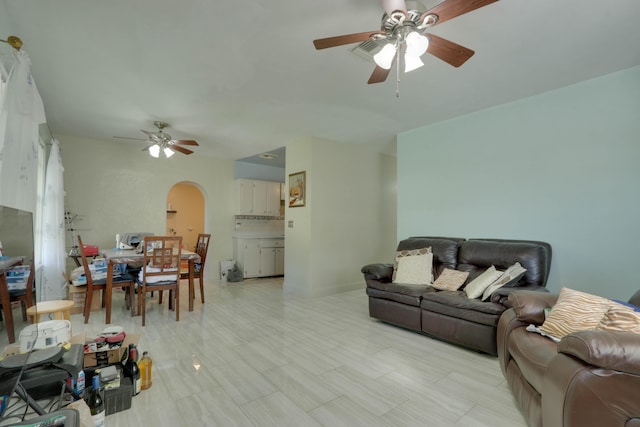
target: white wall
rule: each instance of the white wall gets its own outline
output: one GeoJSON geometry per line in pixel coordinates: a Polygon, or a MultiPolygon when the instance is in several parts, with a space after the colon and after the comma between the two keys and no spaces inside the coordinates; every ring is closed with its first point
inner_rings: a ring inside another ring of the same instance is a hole
{"type": "Polygon", "coordinates": [[[269,181],[280,182],[285,182],[285,168],[276,167],[243,162],[235,161],[234,174],[234,179],[245,179],[269,181]]]}
{"type": "MultiPolygon", "coordinates": [[[[115,233],[146,231],[161,235],[165,234],[167,199],[168,192],[175,183],[186,181],[194,182],[202,189],[205,200],[205,231],[212,234],[205,275],[219,277],[219,260],[232,258],[233,205],[232,200],[233,161],[195,155],[185,156],[177,153],[170,159],[152,159],[136,142],[126,143],[82,139],[66,136],[58,136],[61,143],[66,195],[65,208],[80,215],[76,225],[85,243],[97,244],[102,248],[112,248],[115,244],[115,233]]],[[[72,245],[68,237],[67,246],[72,245]]]]}
{"type": "Polygon", "coordinates": [[[614,298],[628,299],[638,288],[637,255],[640,249],[640,98],[640,66],[631,69],[448,121],[401,134],[398,141],[398,239],[419,235],[529,239],[548,241],[553,247],[552,271],[548,287],[554,292],[565,286],[614,298]]]}
{"type": "Polygon", "coordinates": [[[287,174],[306,170],[306,206],[285,209],[285,237],[286,241],[285,262],[285,291],[303,295],[322,295],[364,287],[364,282],[360,269],[364,264],[391,260],[395,246],[395,158],[377,153],[361,146],[341,144],[325,140],[311,139],[287,147],[287,174]],[[287,227],[289,220],[294,222],[294,228],[287,227]]]}

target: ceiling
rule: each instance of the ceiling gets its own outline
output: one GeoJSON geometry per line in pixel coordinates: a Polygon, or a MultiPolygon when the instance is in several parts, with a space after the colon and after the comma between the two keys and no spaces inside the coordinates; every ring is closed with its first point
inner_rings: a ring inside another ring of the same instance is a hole
{"type": "MultiPolygon", "coordinates": [[[[196,154],[237,160],[291,144],[308,137],[365,145],[386,153],[395,153],[395,137],[398,133],[640,64],[640,50],[635,46],[640,39],[640,1],[548,0],[502,0],[434,27],[431,32],[474,50],[476,54],[459,69],[426,54],[425,67],[400,76],[398,98],[394,73],[382,84],[366,85],[374,65],[350,52],[354,45],[316,51],[312,39],[379,29],[383,10],[379,0],[274,1],[130,0],[0,0],[0,38],[19,35],[32,61],[32,72],[44,102],[49,126],[54,137],[68,135],[103,140],[108,143],[145,145],[143,141],[117,139],[113,136],[142,138],[140,129],[153,130],[153,120],[168,121],[168,132],[175,138],[197,140],[196,154]]],[[[0,48],[5,55],[11,48],[0,42],[0,48]]]]}

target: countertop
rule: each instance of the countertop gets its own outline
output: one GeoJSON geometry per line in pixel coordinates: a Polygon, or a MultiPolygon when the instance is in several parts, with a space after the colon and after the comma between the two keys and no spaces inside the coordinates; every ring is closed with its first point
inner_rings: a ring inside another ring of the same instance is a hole
{"type": "Polygon", "coordinates": [[[254,233],[234,233],[233,236],[234,239],[284,239],[284,235],[282,234],[254,233]]]}

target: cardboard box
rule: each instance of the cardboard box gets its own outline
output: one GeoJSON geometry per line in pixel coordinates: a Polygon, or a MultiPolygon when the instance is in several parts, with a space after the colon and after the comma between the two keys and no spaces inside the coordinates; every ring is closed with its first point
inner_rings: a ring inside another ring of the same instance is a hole
{"type": "MultiPolygon", "coordinates": [[[[75,302],[73,306],[70,310],[71,314],[80,314],[84,312],[84,306],[87,288],[87,285],[77,286],[70,285],[68,288],[68,300],[75,302]]],[[[97,311],[101,310],[101,295],[100,291],[94,291],[92,302],[91,311],[97,311]]]]}
{"type": "Polygon", "coordinates": [[[18,290],[22,290],[26,289],[28,280],[27,278],[19,277],[6,277],[6,282],[7,288],[9,291],[18,290]]]}
{"type": "Polygon", "coordinates": [[[27,283],[29,277],[30,271],[30,265],[21,265],[19,266],[15,266],[8,270],[5,277],[8,290],[10,291],[15,290],[22,290],[26,289],[27,283]]]}
{"type": "MultiPolygon", "coordinates": [[[[5,349],[2,355],[2,358],[16,354],[20,354],[20,343],[15,343],[13,344],[9,344],[5,349]]],[[[74,334],[71,338],[69,342],[71,344],[79,344],[83,345],[85,342],[85,332],[74,334]]]]}
{"type": "Polygon", "coordinates": [[[139,333],[126,334],[125,340],[122,343],[120,347],[114,349],[99,351],[84,352],[84,367],[102,366],[121,362],[123,356],[128,349],[129,344],[133,343],[133,344],[137,345],[140,337],[139,333]]]}

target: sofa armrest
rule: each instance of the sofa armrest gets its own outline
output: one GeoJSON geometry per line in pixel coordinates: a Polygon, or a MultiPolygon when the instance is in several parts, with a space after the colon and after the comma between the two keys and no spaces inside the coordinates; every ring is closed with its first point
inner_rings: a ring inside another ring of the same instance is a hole
{"type": "Polygon", "coordinates": [[[393,264],[375,263],[377,264],[372,264],[366,265],[362,267],[361,272],[365,274],[365,279],[371,279],[376,280],[382,282],[391,282],[393,275],[393,264]]]}
{"type": "Polygon", "coordinates": [[[515,290],[508,295],[509,303],[516,313],[516,317],[522,322],[526,324],[530,324],[541,325],[544,321],[544,310],[553,306],[557,302],[558,294],[554,294],[528,290],[515,290]]]}
{"type": "Polygon", "coordinates": [[[504,311],[500,317],[498,323],[496,337],[498,361],[503,374],[506,379],[507,373],[507,367],[512,358],[508,348],[509,336],[514,329],[525,327],[528,325],[519,320],[514,309],[511,308],[504,311]]]}
{"type": "Polygon", "coordinates": [[[498,289],[491,295],[490,301],[496,303],[503,305],[507,308],[512,308],[511,304],[508,299],[508,297],[512,292],[524,290],[540,292],[549,293],[548,289],[542,286],[534,285],[524,285],[526,286],[509,287],[505,286],[498,289]]]}
{"type": "Polygon", "coordinates": [[[640,335],[630,332],[607,331],[601,330],[586,330],[572,333],[563,338],[558,345],[558,352],[573,356],[595,367],[623,372],[635,375],[640,375],[640,335]]]}
{"type": "Polygon", "coordinates": [[[638,390],[640,390],[640,376],[598,368],[568,354],[559,352],[548,364],[545,373],[541,392],[542,408],[542,425],[547,426],[581,427],[586,426],[638,426],[640,421],[640,409],[638,405],[638,390]]]}

